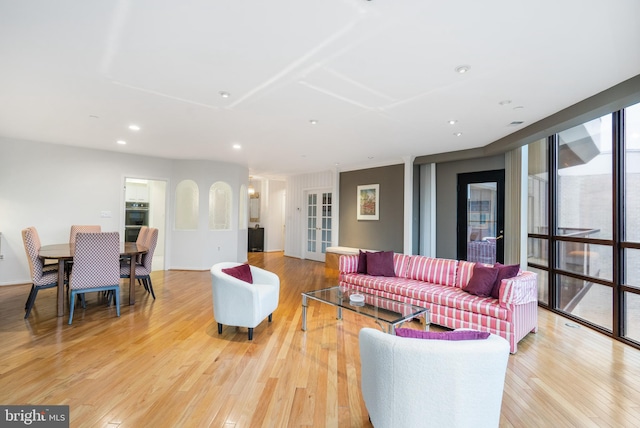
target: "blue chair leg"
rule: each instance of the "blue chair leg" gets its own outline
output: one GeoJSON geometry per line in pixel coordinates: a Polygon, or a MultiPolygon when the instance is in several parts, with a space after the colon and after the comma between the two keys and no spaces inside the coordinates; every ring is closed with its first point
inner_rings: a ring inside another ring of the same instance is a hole
{"type": "Polygon", "coordinates": [[[271,322],[272,322],[272,315],[274,314],[270,314],[268,318],[268,321],[271,322]]]}
{"type": "Polygon", "coordinates": [[[218,328],[218,334],[222,334],[223,325],[220,323],[217,324],[218,328]]]}
{"type": "Polygon", "coordinates": [[[248,331],[248,340],[252,340],[253,338],[253,328],[249,328],[248,331]]]}
{"type": "Polygon", "coordinates": [[[120,294],[118,289],[113,290],[115,301],[116,306],[117,316],[120,317],[120,294]]]}

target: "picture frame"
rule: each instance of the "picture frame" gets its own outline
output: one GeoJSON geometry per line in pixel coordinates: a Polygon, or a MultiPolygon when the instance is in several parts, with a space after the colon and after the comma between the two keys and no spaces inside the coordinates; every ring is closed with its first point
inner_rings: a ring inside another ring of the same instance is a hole
{"type": "Polygon", "coordinates": [[[379,220],[379,207],[380,195],[379,184],[370,184],[366,185],[357,185],[357,220],[379,220]]]}

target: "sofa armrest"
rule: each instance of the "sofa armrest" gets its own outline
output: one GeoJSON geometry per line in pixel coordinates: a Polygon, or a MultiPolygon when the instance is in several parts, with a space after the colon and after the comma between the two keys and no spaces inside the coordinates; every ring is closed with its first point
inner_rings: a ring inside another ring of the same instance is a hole
{"type": "Polygon", "coordinates": [[[340,255],[339,262],[339,270],[340,274],[355,273],[358,271],[359,255],[340,255]]]}
{"type": "Polygon", "coordinates": [[[499,301],[501,307],[505,307],[508,305],[519,305],[537,301],[538,297],[537,284],[537,274],[529,271],[524,271],[515,277],[502,280],[499,301]]]}

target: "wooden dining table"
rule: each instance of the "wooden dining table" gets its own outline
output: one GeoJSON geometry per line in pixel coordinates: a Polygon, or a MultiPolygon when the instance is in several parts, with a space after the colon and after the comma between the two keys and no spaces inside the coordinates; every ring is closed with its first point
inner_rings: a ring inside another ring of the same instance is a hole
{"type": "MultiPolygon", "coordinates": [[[[58,260],[58,280],[57,303],[57,316],[61,318],[64,314],[64,266],[65,262],[73,260],[75,249],[75,244],[71,243],[66,243],[62,244],[53,244],[40,247],[39,256],[42,259],[53,259],[58,260]]],[[[137,255],[147,253],[148,247],[132,242],[120,242],[120,256],[126,258],[132,259],[129,282],[129,305],[135,305],[135,259],[137,255]]]]}

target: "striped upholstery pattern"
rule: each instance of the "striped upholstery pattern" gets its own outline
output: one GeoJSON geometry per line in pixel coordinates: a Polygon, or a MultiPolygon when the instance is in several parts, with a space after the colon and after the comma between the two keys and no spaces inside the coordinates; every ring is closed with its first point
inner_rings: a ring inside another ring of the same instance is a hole
{"type": "Polygon", "coordinates": [[[423,307],[427,304],[434,304],[446,307],[485,315],[499,319],[506,320],[508,311],[494,299],[479,297],[468,293],[456,287],[447,287],[422,281],[398,278],[370,277],[363,275],[353,275],[345,278],[339,285],[348,285],[361,291],[372,293],[373,290],[381,292],[381,296],[396,300],[400,297],[405,297],[400,301],[411,303],[423,307]]]}
{"type": "Polygon", "coordinates": [[[434,258],[422,256],[412,256],[409,264],[409,268],[407,278],[444,285],[454,286],[458,261],[454,260],[434,258]]]}
{"type": "MultiPolygon", "coordinates": [[[[359,255],[341,255],[339,259],[339,269],[341,273],[355,273],[358,271],[359,255]]],[[[394,253],[394,270],[397,277],[406,277],[408,271],[409,263],[411,256],[402,254],[394,253]]]]}
{"type": "Polygon", "coordinates": [[[69,243],[76,243],[76,235],[79,233],[101,233],[101,225],[72,225],[70,229],[70,238],[69,243]]]}
{"type": "Polygon", "coordinates": [[[516,277],[502,280],[498,299],[479,297],[465,292],[461,288],[467,285],[472,274],[475,263],[471,262],[432,258],[421,256],[405,256],[399,264],[398,254],[394,259],[398,275],[398,265],[407,264],[407,275],[393,278],[368,276],[357,273],[358,256],[340,256],[340,286],[402,302],[430,308],[430,323],[454,329],[461,328],[468,328],[486,331],[502,336],[510,343],[512,353],[516,353],[518,342],[530,332],[537,332],[537,275],[532,272],[520,272],[516,277]]]}
{"type": "Polygon", "coordinates": [[[120,244],[119,232],[99,233],[81,233],[76,234],[75,252],[74,255],[74,264],[70,279],[70,289],[74,290],[83,289],[89,289],[101,287],[118,285],[120,278],[119,272],[120,244]]]}
{"type": "Polygon", "coordinates": [[[458,266],[455,284],[456,287],[460,288],[464,288],[468,283],[470,279],[473,274],[473,269],[476,263],[467,261],[459,261],[458,266]]]}

